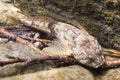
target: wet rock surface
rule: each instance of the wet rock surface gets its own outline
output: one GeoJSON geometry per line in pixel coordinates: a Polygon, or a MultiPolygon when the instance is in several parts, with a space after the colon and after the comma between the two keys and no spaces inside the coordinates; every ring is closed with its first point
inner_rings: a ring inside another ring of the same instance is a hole
{"type": "MultiPolygon", "coordinates": [[[[37,57],[35,58],[39,58],[45,55],[40,54],[40,52],[36,50],[35,50],[32,48],[28,46],[22,44],[11,42],[7,42],[6,39],[4,40],[0,43],[0,65],[6,61],[11,61],[11,60],[8,56],[8,55],[12,57],[12,56],[17,57],[24,59],[31,58],[31,59],[37,57]]],[[[0,66],[0,77],[4,77],[13,75],[22,74],[28,73],[35,72],[42,70],[47,70],[55,67],[54,63],[50,61],[47,61],[35,63],[28,64],[27,62],[19,62],[19,61],[15,63],[2,66],[0,66]]]]}
{"type": "Polygon", "coordinates": [[[42,57],[43,55],[40,54],[39,50],[36,50],[28,46],[22,44],[11,42],[12,43],[7,42],[9,43],[4,43],[2,44],[1,42],[0,46],[1,44],[0,49],[0,61],[8,61],[11,59],[8,57],[12,57],[24,59],[30,59],[42,57]]]}
{"type": "Polygon", "coordinates": [[[51,62],[46,62],[37,64],[39,63],[35,63],[30,65],[26,65],[26,63],[25,62],[21,63],[18,62],[18,63],[11,64],[3,66],[0,67],[0,77],[3,78],[8,77],[9,78],[11,76],[20,75],[21,74],[22,75],[30,73],[35,73],[39,71],[48,70],[53,69],[51,68],[55,68],[55,65],[51,62]]]}
{"type": "Polygon", "coordinates": [[[120,80],[120,68],[115,68],[117,69],[112,69],[104,71],[103,70],[103,74],[97,76],[96,79],[97,80],[120,80]]]}
{"type": "Polygon", "coordinates": [[[1,1],[8,3],[11,3],[11,0],[0,0],[1,1]]]}
{"type": "Polygon", "coordinates": [[[84,68],[76,65],[73,66],[65,67],[51,69],[51,70],[44,71],[40,71],[35,73],[33,73],[22,75],[15,76],[7,78],[1,78],[1,80],[64,80],[62,79],[67,80],[89,80],[87,79],[91,80],[94,80],[94,78],[91,72],[90,72],[84,68]]]}

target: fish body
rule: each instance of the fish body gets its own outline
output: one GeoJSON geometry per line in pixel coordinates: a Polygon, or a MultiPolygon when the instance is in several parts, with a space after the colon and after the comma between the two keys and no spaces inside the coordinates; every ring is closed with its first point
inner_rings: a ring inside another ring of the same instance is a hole
{"type": "Polygon", "coordinates": [[[4,3],[0,1],[0,4],[2,4],[2,9],[0,6],[0,13],[1,18],[0,19],[0,23],[4,23],[2,22],[8,23],[13,23],[15,21],[21,22],[23,24],[27,27],[35,28],[36,29],[40,31],[43,31],[56,37],[56,39],[47,47],[42,50],[47,53],[62,56],[67,56],[71,55],[82,64],[83,64],[90,67],[97,68],[103,64],[105,60],[103,54],[102,56],[101,48],[100,44],[98,42],[94,37],[89,34],[88,33],[81,25],[78,25],[74,26],[63,22],[57,21],[49,17],[44,16],[35,18],[31,18],[23,14],[22,13],[21,11],[17,9],[13,6],[12,7],[7,4],[4,3]],[[80,26],[79,27],[79,28],[76,27],[80,26]],[[4,7],[5,6],[7,7],[4,7]],[[13,7],[15,8],[12,8],[13,7]],[[12,19],[12,22],[11,21],[12,19]]]}
{"type": "Polygon", "coordinates": [[[56,21],[53,19],[49,17],[39,17],[39,20],[29,19],[30,20],[24,19],[19,20],[22,21],[20,22],[26,25],[37,29],[37,30],[41,30],[47,32],[52,35],[56,37],[51,44],[47,47],[43,49],[43,51],[48,53],[50,54],[62,56],[69,56],[71,55],[82,64],[90,67],[97,68],[103,64],[105,60],[103,54],[102,56],[101,47],[100,45],[96,39],[92,36],[80,25],[79,24],[79,28],[76,27],[72,25],[62,22],[56,21]]]}

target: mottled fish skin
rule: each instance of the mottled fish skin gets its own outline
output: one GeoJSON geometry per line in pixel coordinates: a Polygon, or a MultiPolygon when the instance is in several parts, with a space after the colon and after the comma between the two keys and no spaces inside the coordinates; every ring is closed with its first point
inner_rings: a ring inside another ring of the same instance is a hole
{"type": "Polygon", "coordinates": [[[47,47],[43,49],[43,51],[48,53],[50,54],[62,56],[67,56],[71,55],[82,64],[90,67],[97,68],[103,64],[105,60],[103,54],[102,56],[101,47],[96,39],[89,34],[88,34],[86,30],[84,30],[84,29],[80,24],[80,28],[79,29],[76,27],[72,25],[57,21],[56,21],[53,19],[49,17],[39,17],[39,20],[31,19],[21,19],[20,21],[24,24],[28,26],[30,26],[39,30],[41,30],[49,33],[56,37],[56,40],[52,41],[54,42],[52,43],[47,47]]]}
{"type": "MultiPolygon", "coordinates": [[[[74,26],[61,22],[58,22],[54,24],[49,24],[48,26],[51,31],[52,34],[57,37],[58,41],[62,43],[62,45],[64,45],[63,53],[66,52],[68,52],[67,56],[68,55],[73,55],[75,58],[76,59],[81,63],[85,65],[90,67],[97,68],[103,64],[105,60],[103,54],[102,56],[101,47],[96,39],[87,33],[87,31],[85,31],[82,27],[82,25],[80,29],[79,29],[74,26]]],[[[50,47],[52,47],[51,45],[50,47]]]]}

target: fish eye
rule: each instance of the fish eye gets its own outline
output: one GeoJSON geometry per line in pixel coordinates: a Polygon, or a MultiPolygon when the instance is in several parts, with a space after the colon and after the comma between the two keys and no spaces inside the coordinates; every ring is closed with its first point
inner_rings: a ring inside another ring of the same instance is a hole
{"type": "Polygon", "coordinates": [[[95,59],[91,57],[87,57],[88,62],[94,62],[95,59]]]}

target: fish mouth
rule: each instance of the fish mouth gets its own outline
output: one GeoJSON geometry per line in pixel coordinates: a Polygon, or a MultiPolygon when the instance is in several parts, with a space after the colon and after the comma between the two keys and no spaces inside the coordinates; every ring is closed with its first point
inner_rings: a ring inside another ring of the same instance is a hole
{"type": "Polygon", "coordinates": [[[86,66],[93,68],[95,68],[95,69],[100,67],[101,66],[102,66],[105,61],[105,60],[104,56],[101,56],[96,58],[90,59],[89,60],[87,56],[87,58],[83,60],[83,59],[78,61],[80,62],[80,63],[86,66]]]}
{"type": "Polygon", "coordinates": [[[103,64],[105,61],[105,60],[104,56],[100,56],[102,57],[94,61],[96,62],[93,62],[93,66],[91,67],[95,68],[98,68],[103,65],[103,64]]]}

